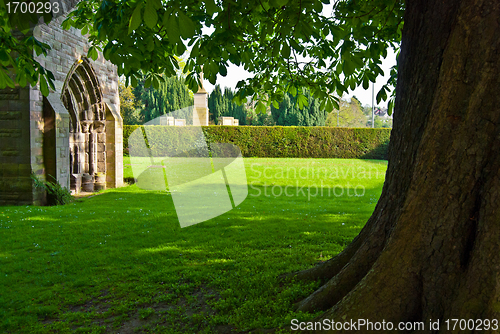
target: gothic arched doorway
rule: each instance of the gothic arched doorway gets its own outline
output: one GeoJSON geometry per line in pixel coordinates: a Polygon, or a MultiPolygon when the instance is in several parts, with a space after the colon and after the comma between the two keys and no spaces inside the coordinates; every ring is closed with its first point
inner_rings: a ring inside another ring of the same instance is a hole
{"type": "Polygon", "coordinates": [[[100,190],[106,188],[106,124],[105,107],[99,83],[91,64],[85,57],[74,64],[67,77],[63,87],[61,99],[70,116],[69,134],[70,168],[70,189],[75,192],[100,190]]]}

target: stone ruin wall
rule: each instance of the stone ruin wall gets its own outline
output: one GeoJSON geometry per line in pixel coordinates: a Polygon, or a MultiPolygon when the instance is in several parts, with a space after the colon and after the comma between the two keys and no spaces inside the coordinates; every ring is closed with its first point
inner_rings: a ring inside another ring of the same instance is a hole
{"type": "MultiPolygon", "coordinates": [[[[32,186],[31,171],[43,181],[51,175],[63,186],[69,189],[72,182],[71,171],[75,174],[84,172],[99,173],[98,180],[92,180],[103,187],[119,187],[123,185],[123,162],[122,121],[119,108],[118,81],[116,66],[105,60],[101,53],[96,61],[88,60],[86,56],[90,46],[84,36],[74,29],[66,31],[61,28],[64,16],[53,20],[49,25],[38,25],[34,30],[33,35],[41,41],[50,45],[52,49],[46,57],[42,56],[36,57],[43,66],[55,75],[55,91],[51,91],[48,97],[43,97],[38,87],[29,87],[0,90],[0,205],[15,205],[38,204],[43,202],[43,195],[32,186]]],[[[67,9],[76,2],[66,1],[63,5],[67,9]]]]}

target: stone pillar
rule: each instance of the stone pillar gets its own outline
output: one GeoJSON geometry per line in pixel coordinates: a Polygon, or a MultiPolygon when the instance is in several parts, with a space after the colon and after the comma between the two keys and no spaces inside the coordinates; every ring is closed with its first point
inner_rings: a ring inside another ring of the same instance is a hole
{"type": "Polygon", "coordinates": [[[47,179],[51,181],[57,180],[64,188],[70,189],[70,143],[69,133],[70,117],[62,102],[57,94],[51,93],[47,98],[43,98],[44,137],[43,145],[45,172],[47,179]],[[48,177],[49,173],[54,178],[48,177]]]}
{"type": "Polygon", "coordinates": [[[93,175],[97,173],[97,134],[92,131],[89,134],[89,174],[93,175]]]}
{"type": "Polygon", "coordinates": [[[123,187],[123,122],[119,113],[119,109],[115,109],[116,104],[105,103],[106,127],[106,132],[105,130],[106,138],[106,182],[107,188],[123,187]]]}
{"type": "Polygon", "coordinates": [[[201,74],[201,86],[196,94],[194,94],[193,122],[193,126],[208,126],[209,122],[208,98],[207,92],[203,86],[203,77],[201,74]]]}

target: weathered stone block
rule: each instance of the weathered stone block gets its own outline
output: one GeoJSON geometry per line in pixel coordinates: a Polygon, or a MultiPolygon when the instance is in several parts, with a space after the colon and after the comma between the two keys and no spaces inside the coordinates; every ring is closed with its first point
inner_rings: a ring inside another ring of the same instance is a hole
{"type": "Polygon", "coordinates": [[[30,104],[29,101],[25,100],[9,100],[8,103],[10,111],[23,111],[28,110],[30,104]]]}
{"type": "MultiPolygon", "coordinates": [[[[21,130],[17,129],[15,129],[15,126],[9,126],[12,128],[8,129],[0,129],[0,138],[19,138],[23,135],[22,134],[21,130]]],[[[5,121],[5,123],[9,122],[10,121],[5,121]]]]}
{"type": "Polygon", "coordinates": [[[19,174],[19,168],[17,164],[3,163],[2,166],[2,177],[7,178],[13,178],[18,176],[19,174]]]}
{"type": "Polygon", "coordinates": [[[104,153],[99,153],[97,156],[98,162],[105,162],[106,160],[106,154],[104,153]]]}
{"type": "Polygon", "coordinates": [[[0,201],[6,201],[6,203],[12,203],[10,204],[4,204],[7,205],[11,205],[16,203],[16,202],[19,198],[19,194],[15,193],[7,192],[0,192],[0,201]]]}
{"type": "Polygon", "coordinates": [[[17,150],[3,150],[1,154],[5,157],[10,157],[17,156],[21,153],[17,150]]]}
{"type": "Polygon", "coordinates": [[[18,165],[19,175],[30,175],[31,173],[31,165],[29,164],[20,164],[18,165]]]}
{"type": "Polygon", "coordinates": [[[12,132],[19,132],[18,128],[17,130],[18,124],[18,120],[6,120],[2,122],[1,127],[6,130],[8,130],[12,132]]]}
{"type": "Polygon", "coordinates": [[[97,134],[97,139],[98,143],[106,143],[106,133],[101,133],[97,134]]]}
{"type": "Polygon", "coordinates": [[[29,192],[32,190],[33,184],[31,177],[19,177],[16,186],[16,190],[19,192],[29,192]]]}

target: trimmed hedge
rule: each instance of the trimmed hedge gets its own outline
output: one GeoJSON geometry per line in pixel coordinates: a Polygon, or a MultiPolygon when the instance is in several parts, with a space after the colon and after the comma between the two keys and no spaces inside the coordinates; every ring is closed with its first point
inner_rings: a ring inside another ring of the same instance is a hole
{"type": "MultiPolygon", "coordinates": [[[[244,157],[289,157],[312,158],[352,158],[375,159],[387,159],[387,150],[391,129],[351,128],[313,127],[272,126],[204,126],[202,130],[208,142],[233,143],[239,147],[244,157]]],[[[182,151],[182,144],[200,139],[192,137],[197,135],[192,127],[175,127],[153,126],[148,129],[149,140],[154,144],[151,148],[158,152],[175,149],[177,151],[182,151]],[[176,138],[169,142],[158,138],[176,138]]],[[[128,152],[128,139],[132,132],[141,126],[129,126],[125,125],[123,133],[124,152],[128,152]]]]}

